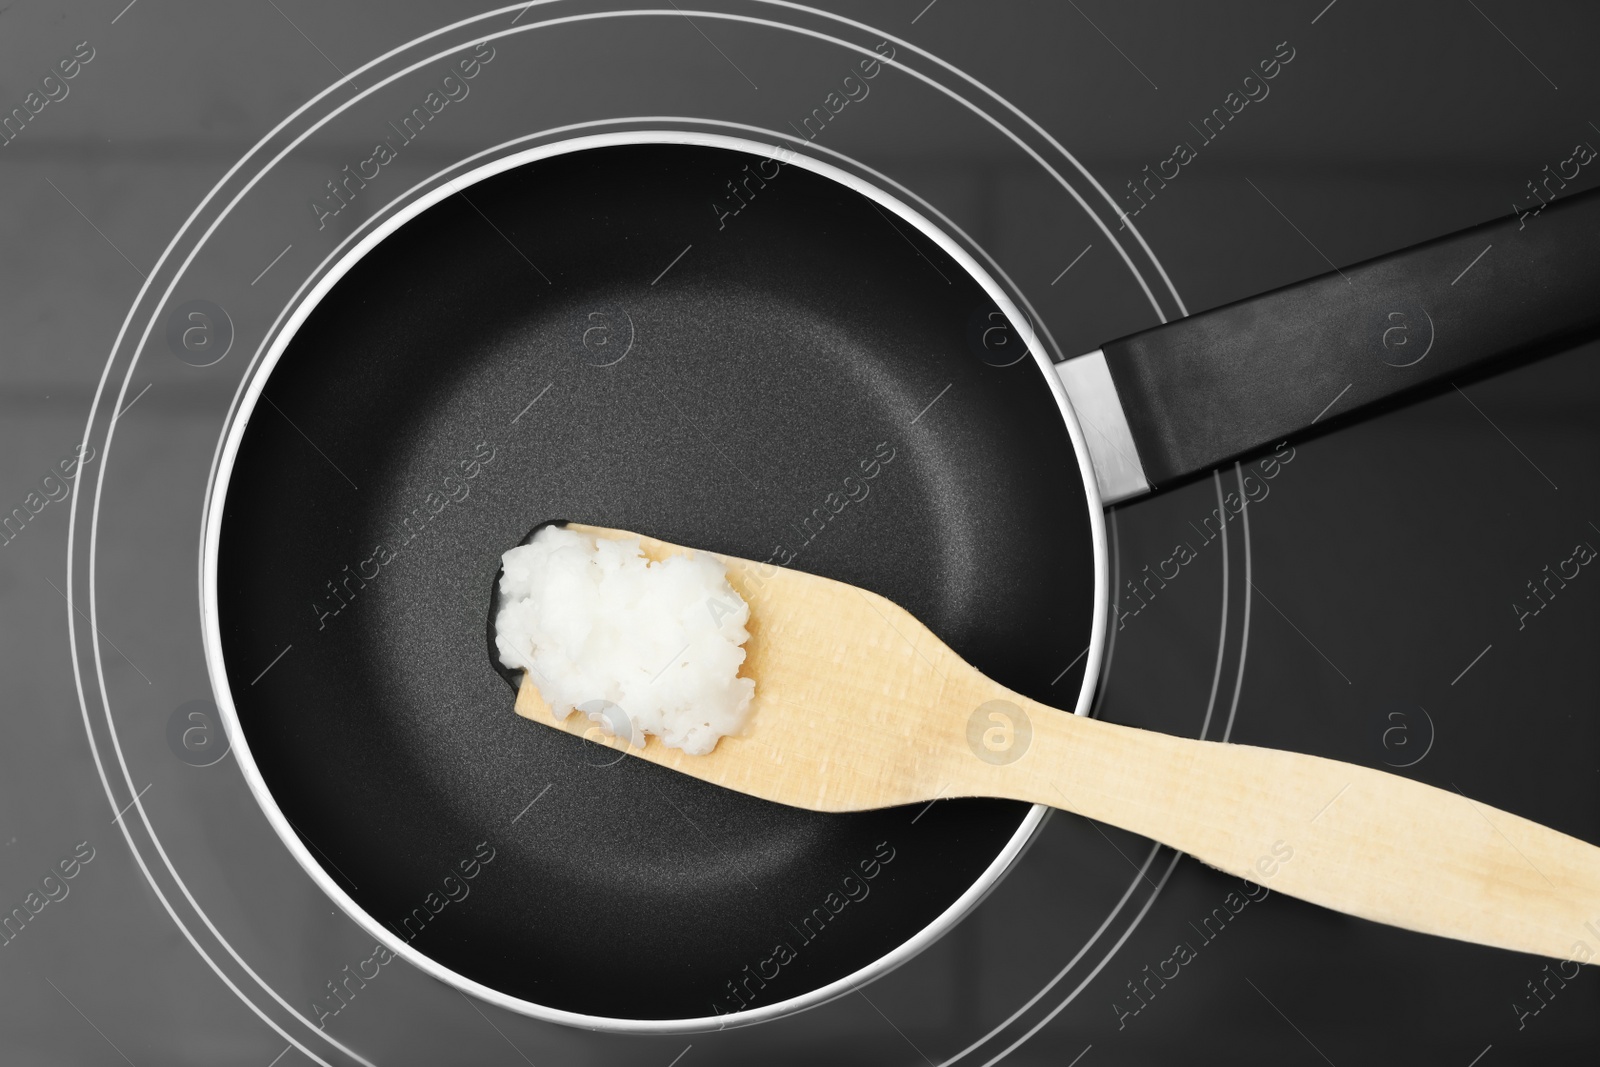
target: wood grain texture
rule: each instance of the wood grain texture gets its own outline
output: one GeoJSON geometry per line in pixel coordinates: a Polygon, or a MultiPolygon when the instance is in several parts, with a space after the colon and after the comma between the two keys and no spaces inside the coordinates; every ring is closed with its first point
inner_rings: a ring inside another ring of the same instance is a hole
{"type": "MultiPolygon", "coordinates": [[[[652,738],[634,748],[579,713],[559,723],[526,675],[516,702],[518,714],[716,784],[781,803],[821,811],[865,810],[959,796],[1002,796],[1060,808],[1155,839],[1224,871],[1329,908],[1407,929],[1579,962],[1600,958],[1600,848],[1460,795],[1372,769],[1296,753],[1174,737],[1075,716],[1029,700],[984,677],[902,608],[876,594],[821,577],[731,557],[714,556],[727,566],[730,582],[752,607],[744,675],[756,681],[751,718],[743,734],[725,738],[706,756],[689,756],[652,738]]],[[[692,550],[641,537],[651,559],[692,550]]],[[[637,535],[574,524],[570,528],[611,539],[637,535]]]]}

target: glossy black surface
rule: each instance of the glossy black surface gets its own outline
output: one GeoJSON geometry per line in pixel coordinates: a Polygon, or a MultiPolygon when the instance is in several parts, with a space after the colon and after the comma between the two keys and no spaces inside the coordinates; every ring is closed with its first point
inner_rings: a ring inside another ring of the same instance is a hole
{"type": "Polygon", "coordinates": [[[906,606],[981,670],[1026,694],[1072,706],[1083,664],[1051,686],[1067,656],[1088,643],[1094,582],[1088,514],[1067,434],[1043,374],[1031,360],[996,368],[966,344],[967,324],[991,306],[979,287],[932,244],[855,193],[788,166],[733,223],[706,236],[709,199],[752,158],[707,148],[633,146],[552,158],[488,180],[413,220],[352,269],[304,323],[270,379],[243,438],[226,503],[218,580],[224,651],[247,742],[278,804],[329,872],[366,911],[397,930],[474,850],[494,850],[463,896],[405,934],[416,949],[477,982],[547,1006],[609,1017],[691,1018],[737,1007],[729,988],[786,942],[798,951],[774,979],[745,987],[755,1006],[795,996],[849,974],[913,937],[963,894],[1013,836],[1028,807],[1008,802],[946,801],[930,808],[827,817],[746,798],[636,761],[624,760],[518,718],[483,650],[484,597],[501,554],[536,522],[560,515],[760,560],[769,557],[878,591],[906,606]],[[869,922],[846,905],[810,938],[799,927],[852,873],[885,857],[867,887],[880,901],[869,922]],[[286,640],[296,647],[293,664],[249,682],[286,640]],[[825,488],[799,507],[790,486],[818,484],[825,488]]]}
{"type": "MultiPolygon", "coordinates": [[[[1544,960],[1406,933],[1272,895],[1250,905],[1212,942],[1196,930],[1240,883],[1119,830],[1060,813],[987,899],[933,947],[860,992],[758,1027],[648,1037],[574,1029],[468,998],[400,959],[377,967],[373,940],[304,871],[257,805],[219,713],[203,639],[198,562],[210,473],[240,385],[264,344],[343,238],[419,196],[442,170],[517,137],[587,121],[667,114],[749,124],[800,151],[842,152],[923,198],[983,248],[1065,355],[1200,312],[1514,212],[1536,233],[1564,199],[1600,182],[1592,161],[1562,188],[1600,116],[1592,7],[1222,3],[995,5],[855,0],[822,6],[731,2],[580,21],[592,0],[500,8],[438,37],[471,9],[430,1],[184,5],[119,2],[111,7],[16,4],[3,13],[14,106],[84,39],[97,54],[6,148],[0,477],[15,508],[86,434],[95,456],[69,499],[49,502],[0,553],[0,670],[9,700],[0,764],[0,907],[15,909],[80,841],[97,856],[0,954],[0,1063],[92,1065],[578,1065],[688,1067],[1052,1064],[1545,1064],[1587,1062],[1600,1035],[1600,968],[1562,980],[1544,960]],[[325,229],[307,206],[407,114],[486,36],[496,60],[325,229]],[[891,37],[900,57],[808,147],[804,120],[859,57],[831,36],[869,50],[891,37]],[[232,320],[232,351],[204,368],[168,345],[170,327],[193,301],[208,301],[232,320]],[[1212,145],[1193,131],[1282,40],[1299,55],[1212,145]],[[1201,152],[1147,207],[1133,193],[1182,139],[1201,152]],[[986,108],[1042,153],[1032,159],[942,90],[986,108]],[[1151,977],[1182,941],[1200,950],[1164,988],[1151,977]],[[1084,167],[1026,136],[1024,116],[1084,167]],[[1080,187],[1080,206],[1044,167],[1080,187]]],[[[1294,749],[1395,771],[1600,842],[1600,594],[1581,576],[1541,608],[1526,585],[1600,537],[1600,346],[1590,343],[1316,438],[1269,480],[1254,461],[1121,508],[1107,517],[1117,599],[1095,713],[1116,723],[1294,749]],[[1182,542],[1200,551],[1165,587],[1150,578],[1182,542]]],[[[316,647],[309,592],[235,684],[261,690],[316,647]]],[[[712,211],[640,275],[644,286],[692,242],[658,290],[706,246],[759,216],[760,197],[720,234],[712,211]]],[[[1500,242],[1467,252],[1441,280],[1493,301],[1500,242]]],[[[824,465],[784,479],[773,525],[813,508],[836,475],[824,465]]],[[[284,452],[309,483],[351,463],[320,439],[327,461],[296,436],[284,452]]],[[[1303,398],[1319,430],[1340,416],[1347,380],[1303,398]]],[[[441,934],[486,892],[504,850],[434,925],[441,934]]],[[[843,915],[870,926],[899,899],[876,891],[843,915]]],[[[915,425],[936,435],[966,430],[941,416],[954,389],[915,425]]],[[[705,475],[745,485],[702,440],[705,475]]],[[[878,495],[840,519],[873,527],[878,495]]],[[[479,628],[487,572],[470,605],[479,628]]]]}

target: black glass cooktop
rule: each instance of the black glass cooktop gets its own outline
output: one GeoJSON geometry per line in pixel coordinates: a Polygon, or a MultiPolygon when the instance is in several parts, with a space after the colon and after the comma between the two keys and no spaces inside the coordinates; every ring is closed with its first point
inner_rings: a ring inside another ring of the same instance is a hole
{"type": "MultiPolygon", "coordinates": [[[[202,514],[218,444],[246,371],[340,251],[477,163],[574,137],[666,128],[739,136],[810,154],[880,186],[956,233],[1025,308],[1054,357],[1504,214],[1538,227],[1543,204],[1596,185],[1600,86],[1589,51],[1600,20],[1572,6],[1543,13],[1497,1],[1394,9],[1350,0],[1311,3],[983,5],[946,0],[807,5],[746,0],[656,8],[561,0],[497,8],[438,3],[229,6],[115,1],[0,9],[0,220],[7,250],[0,299],[0,631],[7,728],[0,759],[0,1061],[35,1064],[841,1064],[1442,1063],[1484,1067],[1588,1057],[1600,1033],[1600,980],[1591,969],[1388,929],[1280,896],[1111,827],[1058,812],[984,902],[928,949],[872,984],[800,1015],[718,1033],[617,1035],[556,1025],[469,998],[382,950],[299,866],[256,804],[222,726],[203,656],[199,554],[202,514]]],[[[1116,598],[1094,714],[1117,723],[1308,752],[1396,772],[1600,841],[1600,576],[1600,371],[1588,343],[1343,427],[1336,395],[1303,397],[1334,429],[1107,515],[1116,598]]],[[[708,195],[706,241],[760,201],[708,195]]],[[[802,514],[831,489],[829,470],[781,490],[802,514]]],[[[838,519],[872,523],[870,500],[838,519]]]]}

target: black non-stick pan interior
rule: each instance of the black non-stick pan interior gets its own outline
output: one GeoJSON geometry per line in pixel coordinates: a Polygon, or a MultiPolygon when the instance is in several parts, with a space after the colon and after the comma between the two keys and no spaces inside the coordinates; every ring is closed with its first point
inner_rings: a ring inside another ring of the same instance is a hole
{"type": "Polygon", "coordinates": [[[929,239],[853,191],[794,165],[743,189],[746,207],[731,216],[728,184],[775,165],[719,148],[644,145],[583,151],[540,161],[472,185],[409,222],[353,267],[299,328],[251,414],[228,486],[219,549],[219,615],[228,680],[249,749],[278,805],[324,868],[362,908],[422,953],[472,980],[539,1005],[613,1019],[688,1019],[785,1001],[855,972],[917,935],[967,891],[1010,841],[1029,809],[1017,803],[970,799],[850,815],[819,815],[734,794],[522,720],[484,651],[484,619],[500,554],[547,518],[583,520],[755,559],[768,558],[875,590],[906,606],[977,667],[1027,695],[1071,708],[1081,674],[1051,681],[1090,638],[1094,573],[1090,516],[1067,430],[1034,360],[1002,366],[975,340],[993,307],[979,285],[929,239]]]}

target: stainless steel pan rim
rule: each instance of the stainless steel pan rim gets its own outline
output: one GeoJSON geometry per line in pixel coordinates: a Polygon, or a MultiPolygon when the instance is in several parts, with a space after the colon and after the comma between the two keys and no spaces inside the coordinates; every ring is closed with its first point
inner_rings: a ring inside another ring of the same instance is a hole
{"type": "MultiPolygon", "coordinates": [[[[667,1020],[638,1020],[566,1012],[507,995],[450,970],[408,945],[360,907],[307,850],[270,793],[251,754],[232,696],[222,652],[218,611],[217,566],[222,509],[243,432],[271,373],[297,330],[324,296],[363,257],[406,222],[450,195],[496,174],[549,157],[601,147],[652,144],[692,145],[770,156],[779,151],[774,145],[726,135],[674,130],[634,130],[574,137],[519,151],[457,176],[395,211],[335,261],[287,317],[245,387],[224,435],[217,466],[204,509],[201,548],[201,618],[207,668],[219,711],[246,782],[273,829],[305,872],[347,915],[388,950],[441,982],[501,1008],[542,1020],[581,1028],[633,1034],[672,1034],[702,1032],[769,1021],[826,1003],[886,974],[937,941],[986,896],[1029,845],[1049,809],[1036,805],[976,882],[931,923],[894,950],[860,970],[810,992],[768,1005],[729,1015],[667,1020]]],[[[1103,505],[1082,430],[1048,354],[1036,342],[1028,347],[1052,392],[1073,446],[1073,460],[1087,500],[1095,566],[1092,628],[1081,686],[1071,709],[1074,714],[1087,715],[1095,693],[1108,629],[1109,574],[1103,505]]],[[[964,247],[917,211],[872,184],[836,166],[786,151],[784,162],[831,179],[859,193],[917,229],[965,269],[1023,337],[1029,335],[1027,320],[1006,292],[964,247]]]]}

